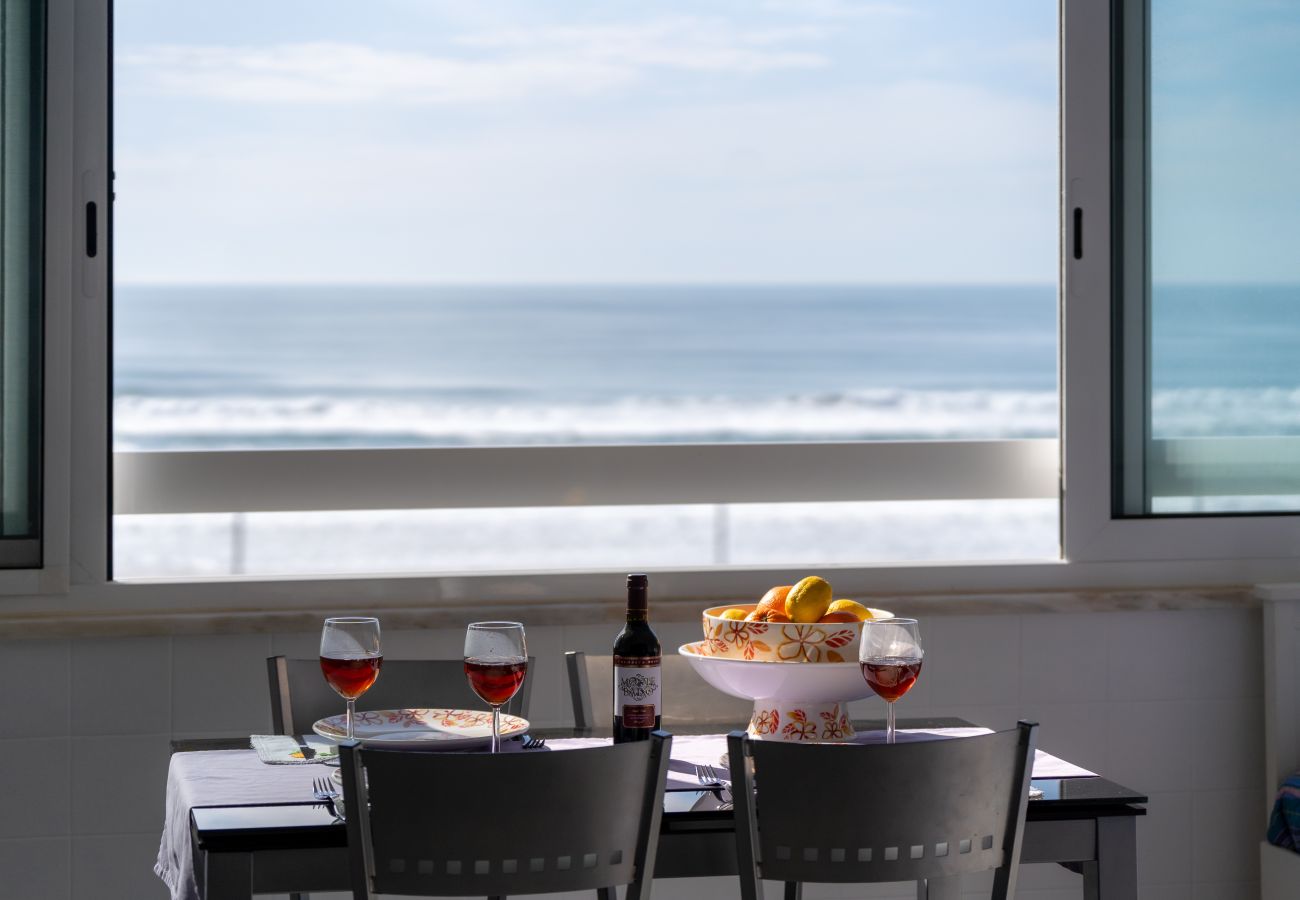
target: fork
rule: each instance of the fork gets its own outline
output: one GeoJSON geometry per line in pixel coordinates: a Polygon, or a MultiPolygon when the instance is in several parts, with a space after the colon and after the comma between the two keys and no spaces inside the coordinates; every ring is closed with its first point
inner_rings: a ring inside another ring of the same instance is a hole
{"type": "Polygon", "coordinates": [[[337,798],[339,794],[332,784],[331,779],[323,777],[318,777],[313,780],[313,792],[315,799],[323,801],[332,801],[337,798]]]}
{"type": "Polygon", "coordinates": [[[696,770],[697,780],[704,786],[709,788],[717,793],[720,802],[719,809],[724,810],[733,808],[734,797],[730,788],[722,777],[718,769],[710,765],[704,764],[696,764],[696,770]]]}
{"type": "Polygon", "coordinates": [[[318,777],[313,780],[313,794],[316,799],[328,805],[329,810],[336,819],[342,819],[335,801],[341,796],[328,777],[318,777]]]}

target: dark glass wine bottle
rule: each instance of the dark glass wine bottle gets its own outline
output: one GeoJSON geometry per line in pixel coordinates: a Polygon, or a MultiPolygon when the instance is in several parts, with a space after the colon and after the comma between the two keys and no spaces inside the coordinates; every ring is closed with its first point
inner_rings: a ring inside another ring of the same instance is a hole
{"type": "Polygon", "coordinates": [[[652,731],[659,728],[661,723],[661,645],[648,622],[648,577],[643,574],[630,574],[627,582],[628,596],[625,626],[616,638],[613,647],[613,738],[615,743],[648,739],[652,731]]]}

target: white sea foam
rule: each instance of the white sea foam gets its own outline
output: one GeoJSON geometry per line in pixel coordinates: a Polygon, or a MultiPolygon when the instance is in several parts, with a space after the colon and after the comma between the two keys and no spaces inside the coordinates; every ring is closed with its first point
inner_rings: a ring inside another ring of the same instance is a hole
{"type": "Polygon", "coordinates": [[[444,444],[563,443],[855,439],[1040,436],[1055,434],[1058,414],[1055,392],[875,390],[756,399],[723,397],[627,398],[602,402],[573,402],[493,404],[389,397],[335,398],[320,396],[278,397],[220,396],[182,397],[119,397],[115,405],[115,430],[118,447],[274,445],[343,445],[363,443],[444,444]]]}

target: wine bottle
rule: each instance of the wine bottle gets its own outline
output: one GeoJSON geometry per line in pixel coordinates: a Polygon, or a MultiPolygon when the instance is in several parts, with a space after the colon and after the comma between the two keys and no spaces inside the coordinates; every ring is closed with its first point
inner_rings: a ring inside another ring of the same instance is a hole
{"type": "Polygon", "coordinates": [[[625,626],[616,638],[613,647],[613,737],[615,743],[648,739],[652,731],[661,726],[661,645],[648,622],[648,577],[643,574],[629,574],[627,582],[628,596],[625,626]]]}

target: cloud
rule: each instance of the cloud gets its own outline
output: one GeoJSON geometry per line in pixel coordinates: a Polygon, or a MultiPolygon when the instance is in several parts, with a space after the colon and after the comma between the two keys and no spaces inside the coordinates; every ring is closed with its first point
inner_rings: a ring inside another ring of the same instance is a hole
{"type": "Polygon", "coordinates": [[[230,101],[268,103],[350,103],[445,104],[505,101],[535,96],[592,94],[630,85],[649,69],[745,74],[782,69],[814,68],[828,64],[823,56],[788,46],[821,36],[816,28],[736,29],[722,20],[685,17],[632,25],[546,27],[466,34],[453,41],[461,55],[385,50],[348,42],[290,43],[263,47],[229,46],[157,45],[128,50],[119,59],[151,89],[163,93],[230,101]]]}
{"type": "Polygon", "coordinates": [[[762,7],[770,11],[799,14],[812,17],[833,19],[877,17],[903,17],[912,15],[914,10],[903,4],[880,2],[858,2],[858,0],[764,0],[762,7]]]}

